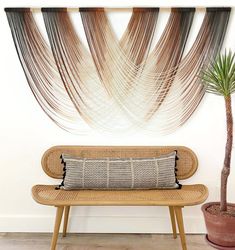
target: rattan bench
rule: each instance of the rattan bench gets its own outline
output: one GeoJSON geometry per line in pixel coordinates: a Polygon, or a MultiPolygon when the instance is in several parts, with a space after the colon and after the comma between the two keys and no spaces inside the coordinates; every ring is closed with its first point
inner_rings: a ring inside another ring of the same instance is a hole
{"type": "MultiPolygon", "coordinates": [[[[173,237],[177,238],[176,223],[177,222],[183,250],[187,250],[183,223],[182,210],[183,206],[191,206],[199,204],[205,201],[208,195],[208,190],[203,184],[196,184],[194,185],[183,185],[181,189],[169,190],[129,190],[125,191],[105,190],[78,190],[66,191],[61,189],[56,190],[54,185],[35,185],[32,189],[32,195],[35,201],[44,205],[55,206],[57,209],[53,235],[51,245],[51,250],[55,250],[62,217],[64,213],[63,236],[66,236],[70,207],[73,206],[168,206],[173,230],[173,237]]],[[[179,158],[177,165],[178,170],[177,175],[179,180],[187,179],[194,174],[197,169],[198,163],[197,158],[193,151],[188,148],[180,146],[104,146],[55,146],[46,151],[42,158],[42,167],[48,176],[58,179],[62,179],[63,173],[63,169],[60,158],[61,153],[67,153],[86,158],[119,157],[138,157],[142,158],[149,157],[154,157],[177,150],[179,158]]]]}

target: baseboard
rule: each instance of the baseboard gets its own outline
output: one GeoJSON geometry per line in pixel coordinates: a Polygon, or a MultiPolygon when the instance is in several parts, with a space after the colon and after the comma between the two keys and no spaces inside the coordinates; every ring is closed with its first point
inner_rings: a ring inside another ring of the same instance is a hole
{"type": "MultiPolygon", "coordinates": [[[[70,217],[68,232],[87,233],[171,233],[171,229],[170,218],[166,217],[136,217],[132,216],[127,217],[123,216],[79,216],[75,215],[70,217]]],[[[52,232],[54,224],[54,216],[0,216],[0,232],[52,232]]],[[[206,233],[203,219],[201,217],[185,216],[184,219],[185,229],[186,233],[206,233]]]]}

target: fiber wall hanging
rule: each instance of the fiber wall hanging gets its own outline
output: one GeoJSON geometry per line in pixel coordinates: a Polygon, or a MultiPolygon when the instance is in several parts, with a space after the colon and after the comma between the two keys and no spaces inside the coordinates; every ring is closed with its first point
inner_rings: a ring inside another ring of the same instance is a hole
{"type": "Polygon", "coordinates": [[[81,8],[77,9],[57,8],[45,8],[41,9],[49,41],[49,45],[41,33],[34,16],[34,10],[27,8],[7,8],[5,9],[18,55],[30,87],[36,99],[43,110],[57,125],[66,130],[74,133],[81,132],[81,128],[91,127],[102,131],[119,132],[124,132],[137,129],[144,129],[161,133],[169,133],[181,126],[190,118],[204,96],[205,91],[198,77],[202,68],[207,67],[209,62],[218,54],[222,45],[230,14],[230,8],[206,8],[204,18],[195,40],[188,52],[184,54],[185,48],[195,14],[195,8],[172,8],[166,25],[158,41],[153,46],[153,38],[158,25],[159,8],[133,8],[130,20],[121,38],[118,39],[107,15],[107,9],[101,8],[81,8]],[[81,18],[87,41],[88,49],[84,44],[75,28],[76,24],[71,20],[70,11],[76,11],[81,18]]]}

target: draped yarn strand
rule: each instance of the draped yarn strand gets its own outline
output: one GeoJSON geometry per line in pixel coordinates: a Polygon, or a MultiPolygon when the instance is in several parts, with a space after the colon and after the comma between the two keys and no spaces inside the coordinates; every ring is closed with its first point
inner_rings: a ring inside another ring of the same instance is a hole
{"type": "Polygon", "coordinates": [[[208,67],[210,60],[216,57],[222,45],[228,24],[231,8],[206,8],[204,18],[195,40],[185,56],[184,53],[193,20],[196,13],[194,8],[172,8],[170,15],[161,35],[155,46],[150,50],[153,44],[155,31],[158,27],[159,8],[133,8],[131,16],[123,35],[118,39],[107,15],[107,10],[103,8],[80,8],[79,11],[88,46],[88,50],[81,40],[75,27],[76,23],[72,22],[69,12],[67,8],[42,8],[43,18],[49,40],[50,47],[40,32],[38,25],[31,10],[27,8],[5,8],[17,52],[31,90],[42,109],[56,124],[67,131],[74,133],[89,131],[89,127],[101,131],[121,133],[142,129],[156,133],[164,134],[173,132],[190,118],[200,103],[204,95],[205,91],[198,77],[202,69],[208,67]]]}

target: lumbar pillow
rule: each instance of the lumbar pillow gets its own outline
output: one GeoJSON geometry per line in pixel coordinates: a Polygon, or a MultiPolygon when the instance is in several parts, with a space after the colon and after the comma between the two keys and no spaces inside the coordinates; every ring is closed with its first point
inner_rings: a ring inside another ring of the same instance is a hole
{"type": "Polygon", "coordinates": [[[174,189],[182,187],[178,182],[176,176],[176,169],[177,151],[172,151],[174,152],[159,157],[149,158],[82,158],[66,154],[61,155],[62,162],[64,165],[64,177],[60,187],[66,190],[79,189],[174,189]]]}

